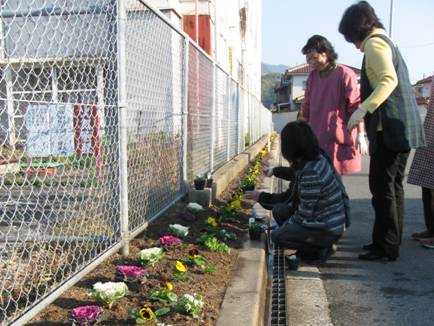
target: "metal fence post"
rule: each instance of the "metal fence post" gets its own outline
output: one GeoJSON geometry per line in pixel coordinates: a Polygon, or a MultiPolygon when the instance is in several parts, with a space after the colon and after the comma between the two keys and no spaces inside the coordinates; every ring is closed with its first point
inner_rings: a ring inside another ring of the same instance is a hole
{"type": "Polygon", "coordinates": [[[237,82],[236,84],[237,96],[237,122],[238,120],[237,129],[237,141],[236,154],[239,154],[241,151],[241,126],[242,122],[241,113],[241,97],[240,86],[237,82]]]}
{"type": "Polygon", "coordinates": [[[231,121],[230,116],[232,103],[231,94],[231,79],[229,75],[228,74],[228,79],[226,91],[227,93],[227,97],[228,101],[227,102],[227,128],[227,156],[226,161],[229,161],[230,159],[230,144],[231,146],[230,139],[230,132],[231,134],[230,125],[231,121]]]}
{"type": "Polygon", "coordinates": [[[13,151],[14,149],[15,151],[16,139],[15,116],[14,101],[13,93],[12,70],[11,66],[8,65],[5,70],[6,91],[7,99],[7,106],[8,128],[8,135],[9,145],[13,151]]]}
{"type": "Polygon", "coordinates": [[[188,178],[188,173],[187,169],[188,157],[187,155],[188,151],[188,98],[188,90],[189,60],[189,42],[188,38],[184,38],[184,65],[183,69],[184,73],[183,80],[183,92],[182,115],[182,136],[183,134],[182,143],[183,141],[182,150],[182,180],[181,189],[187,190],[188,178]]]}
{"type": "Polygon", "coordinates": [[[126,257],[129,253],[129,232],[128,209],[128,166],[127,168],[128,156],[127,111],[126,76],[126,46],[125,41],[126,23],[127,17],[126,12],[125,1],[121,0],[117,0],[118,14],[118,65],[119,69],[118,74],[118,93],[119,130],[120,170],[120,215],[122,250],[122,255],[126,257]]]}
{"type": "Polygon", "coordinates": [[[216,114],[217,98],[217,67],[214,61],[213,64],[213,77],[212,81],[213,87],[213,96],[211,112],[211,129],[210,150],[210,172],[212,173],[214,169],[214,143],[216,124],[215,118],[216,114]]]}

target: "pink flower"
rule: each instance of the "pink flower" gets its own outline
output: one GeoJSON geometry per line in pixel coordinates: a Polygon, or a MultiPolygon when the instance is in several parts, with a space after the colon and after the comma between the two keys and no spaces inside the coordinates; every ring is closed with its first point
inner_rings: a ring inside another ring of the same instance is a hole
{"type": "Polygon", "coordinates": [[[95,305],[85,305],[87,306],[82,306],[75,308],[71,311],[70,318],[70,319],[73,323],[73,325],[92,325],[96,323],[101,316],[104,310],[100,307],[95,305]]]}
{"type": "Polygon", "coordinates": [[[142,268],[137,266],[131,265],[122,265],[116,267],[117,272],[122,276],[121,278],[126,281],[134,281],[143,279],[145,276],[145,270],[142,268]]]}
{"type": "Polygon", "coordinates": [[[182,240],[174,236],[170,235],[167,235],[160,237],[159,241],[162,246],[167,247],[165,246],[171,247],[169,246],[174,246],[178,245],[182,243],[182,240]]]}

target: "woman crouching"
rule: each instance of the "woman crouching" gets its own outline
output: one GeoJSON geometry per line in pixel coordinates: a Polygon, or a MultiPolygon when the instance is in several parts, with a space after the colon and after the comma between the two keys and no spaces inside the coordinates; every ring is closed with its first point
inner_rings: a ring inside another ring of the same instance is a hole
{"type": "Polygon", "coordinates": [[[309,125],[301,120],[286,124],[281,133],[281,148],[282,156],[291,164],[287,171],[294,176],[288,191],[274,194],[254,191],[246,192],[245,198],[258,201],[265,209],[272,209],[274,218],[279,227],[271,232],[271,237],[274,243],[280,247],[297,250],[297,256],[303,259],[317,259],[324,260],[334,253],[334,245],[342,235],[345,229],[347,220],[346,207],[344,200],[348,198],[340,178],[335,171],[326,155],[320,148],[317,139],[309,125]]]}

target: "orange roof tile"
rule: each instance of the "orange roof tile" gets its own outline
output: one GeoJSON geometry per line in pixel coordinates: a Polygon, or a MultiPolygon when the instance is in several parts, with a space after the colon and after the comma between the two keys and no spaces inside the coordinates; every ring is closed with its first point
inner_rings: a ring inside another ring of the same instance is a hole
{"type": "MultiPolygon", "coordinates": [[[[290,75],[301,74],[309,74],[312,70],[312,68],[308,65],[310,64],[303,64],[292,67],[289,67],[286,72],[286,74],[292,74],[290,75]]],[[[355,73],[359,75],[360,73],[360,69],[353,67],[347,65],[347,67],[351,68],[355,73]]]]}

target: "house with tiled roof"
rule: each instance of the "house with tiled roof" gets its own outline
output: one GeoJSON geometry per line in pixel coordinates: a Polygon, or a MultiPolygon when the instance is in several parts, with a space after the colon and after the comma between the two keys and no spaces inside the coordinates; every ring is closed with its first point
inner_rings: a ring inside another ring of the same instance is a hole
{"type": "MultiPolygon", "coordinates": [[[[305,92],[307,78],[312,69],[308,64],[301,64],[287,69],[283,75],[282,73],[280,85],[275,88],[276,99],[278,111],[283,109],[287,109],[291,111],[295,111],[299,109],[302,102],[304,98],[304,90],[305,92]]],[[[354,67],[348,66],[354,71],[359,79],[360,75],[360,69],[354,67]]]]}
{"type": "Polygon", "coordinates": [[[427,108],[429,104],[430,94],[431,90],[432,76],[421,79],[421,80],[417,81],[413,86],[414,91],[415,89],[416,99],[417,103],[419,107],[423,107],[427,108]]]}

